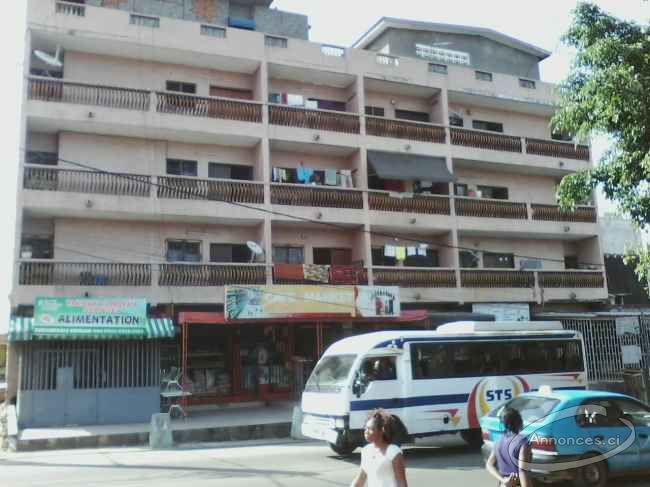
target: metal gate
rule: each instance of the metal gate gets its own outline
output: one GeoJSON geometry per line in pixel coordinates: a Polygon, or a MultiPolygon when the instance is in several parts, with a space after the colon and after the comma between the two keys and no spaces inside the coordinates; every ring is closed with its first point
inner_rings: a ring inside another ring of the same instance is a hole
{"type": "Polygon", "coordinates": [[[637,316],[620,318],[587,318],[571,319],[563,318],[562,322],[565,329],[578,331],[582,333],[584,339],[588,376],[590,383],[605,382],[617,382],[623,380],[624,369],[642,369],[647,372],[650,368],[650,317],[637,316]]]}

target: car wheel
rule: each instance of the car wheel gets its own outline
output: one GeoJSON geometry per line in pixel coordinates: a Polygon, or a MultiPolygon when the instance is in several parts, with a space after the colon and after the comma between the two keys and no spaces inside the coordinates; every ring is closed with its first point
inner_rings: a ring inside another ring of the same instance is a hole
{"type": "Polygon", "coordinates": [[[576,473],[575,484],[578,487],[604,487],[607,485],[608,477],[608,469],[606,463],[602,461],[601,461],[580,467],[576,473]]]}
{"type": "Polygon", "coordinates": [[[482,434],[480,429],[471,429],[469,430],[463,430],[460,434],[462,439],[473,449],[480,449],[483,444],[482,434]]]}
{"type": "Polygon", "coordinates": [[[329,443],[331,450],[341,457],[346,457],[352,454],[356,450],[357,446],[348,442],[346,442],[340,445],[329,443]]]}

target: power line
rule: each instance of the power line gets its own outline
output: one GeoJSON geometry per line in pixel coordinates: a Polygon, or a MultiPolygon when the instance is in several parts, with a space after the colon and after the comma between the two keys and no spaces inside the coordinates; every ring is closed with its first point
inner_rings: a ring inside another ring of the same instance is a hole
{"type": "MultiPolygon", "coordinates": [[[[288,218],[313,224],[321,225],[347,232],[352,231],[360,231],[367,234],[421,244],[426,243],[431,246],[471,252],[495,253],[495,251],[454,245],[417,239],[403,235],[387,233],[363,228],[346,227],[342,225],[313,219],[275,210],[271,210],[244,203],[218,198],[207,198],[190,190],[155,182],[140,179],[140,176],[125,174],[106,170],[82,163],[59,158],[60,162],[85,169],[96,173],[110,175],[154,187],[167,189],[177,194],[182,194],[206,201],[216,201],[251,210],[288,218]]],[[[513,257],[525,259],[559,263],[564,263],[564,259],[525,255],[513,253],[513,257]]],[[[603,267],[603,264],[582,262],[583,265],[603,267]]]]}

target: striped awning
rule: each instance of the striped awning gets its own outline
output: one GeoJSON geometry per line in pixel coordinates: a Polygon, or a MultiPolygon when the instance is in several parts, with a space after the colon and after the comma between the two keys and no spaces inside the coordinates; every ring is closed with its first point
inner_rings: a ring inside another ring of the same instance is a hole
{"type": "Polygon", "coordinates": [[[37,339],[66,340],[96,340],[119,339],[151,339],[174,338],[176,333],[172,319],[164,318],[149,319],[144,328],[140,329],[141,333],[132,333],[126,334],[122,331],[118,329],[112,334],[107,328],[103,328],[94,334],[82,333],[75,334],[73,328],[63,333],[51,333],[43,334],[35,332],[34,326],[32,318],[16,317],[11,319],[7,338],[9,342],[26,341],[37,339]]]}

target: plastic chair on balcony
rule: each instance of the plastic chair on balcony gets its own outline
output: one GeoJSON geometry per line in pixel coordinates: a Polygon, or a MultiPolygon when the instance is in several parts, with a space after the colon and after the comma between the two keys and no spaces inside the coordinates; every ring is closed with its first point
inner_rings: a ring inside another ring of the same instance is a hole
{"type": "Polygon", "coordinates": [[[180,382],[182,377],[182,372],[180,368],[176,367],[171,367],[169,371],[163,371],[161,379],[161,389],[165,391],[184,390],[180,382]]]}

